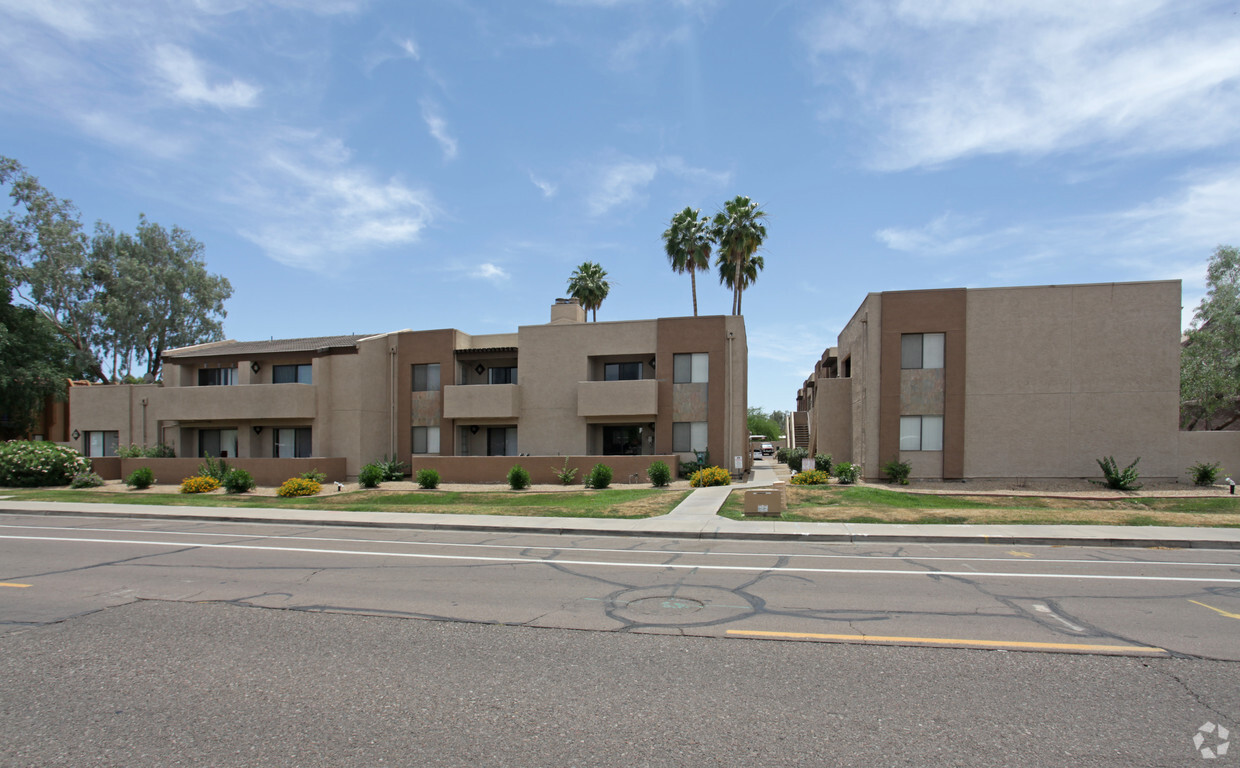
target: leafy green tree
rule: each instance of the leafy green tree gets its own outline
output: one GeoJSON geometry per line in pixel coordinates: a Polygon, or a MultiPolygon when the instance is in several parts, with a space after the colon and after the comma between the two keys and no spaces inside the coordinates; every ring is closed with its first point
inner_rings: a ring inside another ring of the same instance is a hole
{"type": "Polygon", "coordinates": [[[757,407],[749,407],[747,415],[749,435],[761,435],[769,440],[778,440],[782,434],[782,428],[777,421],[757,407]]]}
{"type": "Polygon", "coordinates": [[[77,210],[70,201],[53,196],[14,159],[0,157],[0,185],[8,185],[12,206],[0,223],[0,260],[7,264],[12,274],[12,294],[46,320],[79,355],[85,375],[100,381],[120,380],[129,374],[134,359],[146,364],[148,374],[157,375],[165,349],[216,340],[222,337],[223,302],[232,294],[228,280],[208,273],[202,260],[203,246],[178,227],[169,232],[141,216],[136,234],[116,234],[109,225],[99,222],[93,240],[84,235],[77,210]],[[104,370],[104,360],[111,362],[111,375],[104,370]]]}
{"type": "Polygon", "coordinates": [[[568,281],[568,287],[569,295],[577,299],[583,308],[587,311],[592,311],[594,321],[597,322],[597,310],[608,295],[610,290],[610,284],[606,279],[607,273],[600,264],[593,262],[585,262],[577,267],[568,281]]]}
{"type": "Polygon", "coordinates": [[[667,230],[662,235],[666,253],[673,270],[679,274],[690,273],[694,316],[698,316],[698,306],[696,294],[696,272],[709,270],[712,243],[709,217],[700,217],[700,209],[687,208],[674,215],[667,230]]]}
{"type": "Polygon", "coordinates": [[[1181,380],[1182,424],[1191,429],[1204,421],[1211,429],[1222,429],[1240,419],[1240,300],[1240,250],[1232,246],[1218,246],[1207,268],[1207,293],[1196,311],[1181,354],[1181,380]]]}
{"type": "Polygon", "coordinates": [[[762,258],[755,255],[766,239],[766,230],[763,222],[767,216],[757,203],[744,196],[738,196],[725,204],[724,210],[716,214],[712,223],[712,238],[718,246],[717,263],[721,281],[733,290],[732,314],[741,315],[743,291],[756,280],[757,273],[764,266],[762,258]]]}
{"type": "Polygon", "coordinates": [[[123,373],[128,373],[128,362],[133,360],[146,365],[146,373],[154,378],[160,371],[162,354],[168,349],[220,339],[223,335],[224,301],[231,295],[232,289],[228,279],[208,273],[202,257],[203,246],[186,231],[174,226],[170,232],[141,215],[135,235],[115,233],[109,225],[99,223],[92,241],[92,275],[103,289],[99,299],[101,325],[104,330],[105,349],[111,353],[113,378],[117,377],[119,364],[125,365],[123,373]]]}

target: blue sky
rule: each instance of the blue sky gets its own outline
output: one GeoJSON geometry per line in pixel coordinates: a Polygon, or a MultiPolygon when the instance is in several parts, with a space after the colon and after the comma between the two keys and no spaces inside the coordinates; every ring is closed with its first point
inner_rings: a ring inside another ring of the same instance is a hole
{"type": "MultiPolygon", "coordinates": [[[[1240,2],[1161,0],[875,0],[855,3],[591,0],[367,2],[363,0],[126,0],[119,2],[0,0],[0,153],[18,159],[52,191],[77,203],[88,226],[98,219],[132,231],[141,213],[166,226],[181,225],[205,244],[209,269],[233,281],[225,334],[238,340],[446,327],[487,334],[545,321],[575,264],[602,262],[613,284],[600,321],[692,314],[689,279],[669,271],[660,236],[672,214],[688,205],[711,213],[738,193],[757,199],[769,213],[765,271],[744,299],[750,351],[750,403],[769,409],[793,407],[796,390],[868,291],[1166,279],[1184,280],[1185,325],[1202,294],[1205,265],[1216,244],[1240,244],[1240,2]]],[[[709,276],[697,286],[702,314],[726,314],[730,295],[709,276]]]]}

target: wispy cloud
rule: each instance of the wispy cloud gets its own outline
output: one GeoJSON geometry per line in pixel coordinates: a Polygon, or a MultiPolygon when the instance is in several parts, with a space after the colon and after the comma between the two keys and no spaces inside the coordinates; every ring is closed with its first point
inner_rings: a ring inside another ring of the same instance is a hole
{"type": "Polygon", "coordinates": [[[510,278],[510,274],[500,266],[488,262],[481,264],[472,272],[471,277],[488,280],[496,282],[508,280],[510,278]]]}
{"type": "Polygon", "coordinates": [[[859,115],[880,121],[874,163],[885,170],[931,166],[970,156],[1007,153],[1034,156],[1096,146],[1118,154],[1202,148],[1232,142],[1240,129],[1240,26],[1220,4],[1187,4],[1172,0],[1123,0],[987,3],[970,0],[941,0],[932,3],[888,0],[822,14],[807,34],[810,51],[824,82],[845,84],[860,102],[859,115]]]}
{"type": "Polygon", "coordinates": [[[192,103],[200,103],[219,108],[244,107],[254,107],[260,88],[233,78],[231,82],[214,85],[208,84],[202,65],[188,50],[176,45],[165,44],[156,47],[154,63],[160,76],[172,86],[174,97],[192,103]]]}
{"type": "Polygon", "coordinates": [[[421,105],[421,114],[430,134],[439,144],[445,160],[451,160],[456,157],[458,150],[457,140],[450,135],[446,121],[439,112],[437,105],[428,100],[422,100],[421,105]]]}
{"type": "Polygon", "coordinates": [[[542,193],[545,198],[550,198],[555,196],[558,190],[557,185],[551,182],[541,178],[530,172],[529,176],[530,180],[542,193]]]}
{"type": "Polygon", "coordinates": [[[649,160],[621,159],[604,163],[592,169],[588,176],[587,207],[592,216],[601,216],[621,206],[644,203],[647,189],[661,173],[696,185],[714,188],[727,184],[731,178],[731,173],[717,172],[691,166],[677,155],[649,160]]]}

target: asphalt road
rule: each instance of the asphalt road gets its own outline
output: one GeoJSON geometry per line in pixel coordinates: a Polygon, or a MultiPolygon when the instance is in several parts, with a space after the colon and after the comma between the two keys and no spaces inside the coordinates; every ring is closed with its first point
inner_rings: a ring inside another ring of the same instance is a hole
{"type": "MultiPolygon", "coordinates": [[[[1188,765],[1203,760],[1192,739],[1206,722],[1240,729],[1240,556],[1228,551],[843,545],[433,532],[5,515],[0,524],[0,765],[1188,765]]],[[[1200,739],[1205,749],[1221,746],[1217,728],[1200,739]]]]}

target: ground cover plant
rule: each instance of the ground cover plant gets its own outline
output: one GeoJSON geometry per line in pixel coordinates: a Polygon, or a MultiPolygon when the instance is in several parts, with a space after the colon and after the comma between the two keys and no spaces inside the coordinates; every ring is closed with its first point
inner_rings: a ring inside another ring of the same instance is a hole
{"type": "Polygon", "coordinates": [[[1187,469],[1195,484],[1199,486],[1208,486],[1214,484],[1218,477],[1221,471],[1221,465],[1217,463],[1198,462],[1187,469]]]}
{"type": "Polygon", "coordinates": [[[321,485],[317,482],[300,477],[287,479],[276,492],[278,496],[287,498],[292,497],[312,496],[318,494],[321,490],[321,485]]]}
{"type": "Polygon", "coordinates": [[[180,493],[187,494],[207,493],[216,490],[220,487],[219,481],[212,477],[199,475],[194,477],[186,478],[182,481],[180,488],[180,493]]]}
{"type": "Polygon", "coordinates": [[[514,490],[522,490],[528,488],[531,483],[531,478],[529,472],[519,465],[514,465],[509,471],[507,475],[507,481],[510,488],[514,490]]]}
{"type": "Polygon", "coordinates": [[[226,473],[223,479],[222,484],[227,493],[234,494],[241,493],[245,493],[255,489],[256,484],[251,474],[246,470],[238,468],[233,468],[226,473]]]}
{"type": "MultiPolygon", "coordinates": [[[[1240,527],[1240,497],[1115,498],[1103,501],[1040,496],[960,495],[910,493],[869,486],[837,486],[793,486],[787,489],[787,510],[780,516],[783,520],[814,522],[929,524],[1073,524],[1240,527]]],[[[720,515],[734,519],[743,519],[743,492],[734,492],[720,511],[720,515]]]]}
{"type": "MultiPolygon", "coordinates": [[[[588,493],[577,491],[554,492],[470,491],[420,491],[412,492],[365,490],[316,496],[284,497],[209,494],[184,496],[174,493],[129,494],[94,490],[16,489],[5,493],[13,498],[40,501],[139,504],[159,504],[183,506],[239,508],[275,507],[335,511],[373,511],[415,513],[494,514],[523,516],[618,518],[634,519],[665,515],[688,495],[690,491],[648,488],[601,489],[588,493]]],[[[311,483],[299,477],[288,482],[311,483]]]]}
{"type": "Polygon", "coordinates": [[[383,482],[385,475],[384,469],[373,462],[362,467],[359,473],[358,479],[359,485],[363,488],[376,488],[383,482]]]}
{"type": "Polygon", "coordinates": [[[731,481],[729,473],[725,469],[718,467],[705,467],[694,473],[690,478],[690,486],[695,488],[702,487],[720,486],[729,485],[731,481]]]}

